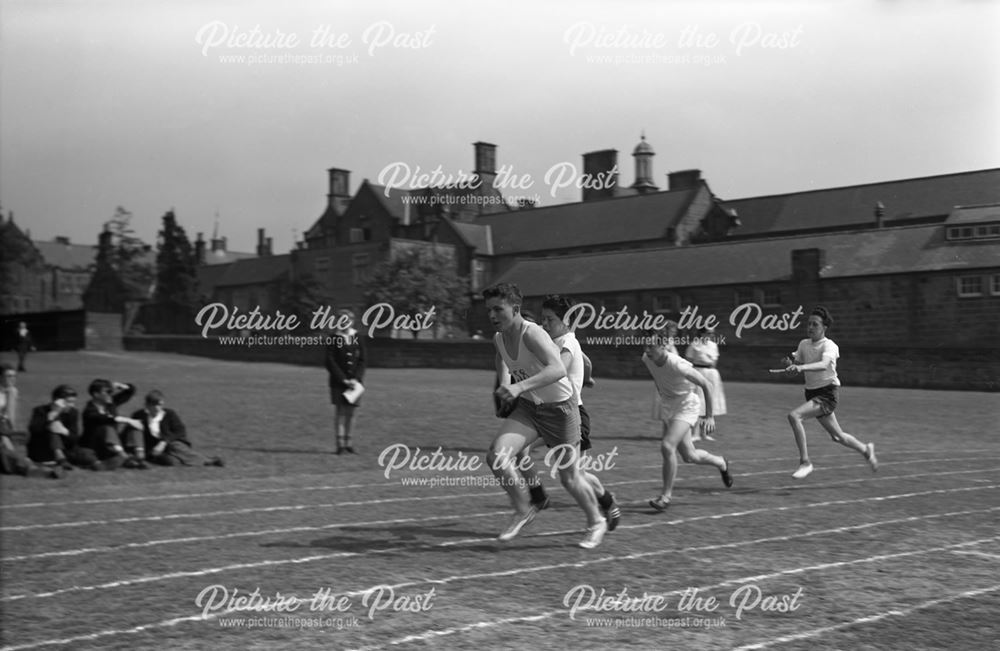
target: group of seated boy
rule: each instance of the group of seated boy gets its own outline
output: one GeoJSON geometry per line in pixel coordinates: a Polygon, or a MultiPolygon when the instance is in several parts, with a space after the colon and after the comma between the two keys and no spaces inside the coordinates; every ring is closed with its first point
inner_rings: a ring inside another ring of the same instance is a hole
{"type": "Polygon", "coordinates": [[[0,388],[0,418],[3,459],[0,468],[4,473],[57,478],[76,467],[94,470],[114,470],[119,468],[148,469],[150,463],[167,466],[224,466],[221,457],[206,457],[195,451],[187,435],[186,427],[176,411],[166,407],[163,393],[154,389],[145,396],[145,407],[128,416],[118,415],[118,409],[135,395],[137,389],[131,384],[100,379],[93,380],[88,387],[90,397],[81,414],[77,407],[77,391],[64,383],[52,390],[50,402],[36,407],[31,411],[27,435],[27,456],[21,455],[11,441],[18,392],[13,385],[14,370],[6,364],[2,368],[3,384],[0,388]]]}

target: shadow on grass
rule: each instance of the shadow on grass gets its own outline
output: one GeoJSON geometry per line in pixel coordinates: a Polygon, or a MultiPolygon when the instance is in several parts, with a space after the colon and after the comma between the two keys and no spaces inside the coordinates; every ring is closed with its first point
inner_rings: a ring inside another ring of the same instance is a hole
{"type": "Polygon", "coordinates": [[[344,527],[338,530],[341,534],[309,541],[281,541],[262,544],[261,547],[295,548],[320,548],[334,551],[353,552],[377,551],[401,547],[406,547],[400,553],[409,553],[419,548],[434,549],[448,549],[439,547],[431,540],[436,539],[444,540],[483,537],[489,535],[481,531],[451,528],[447,524],[432,525],[403,525],[391,527],[344,527]]]}
{"type": "Polygon", "coordinates": [[[592,436],[592,442],[598,442],[608,440],[634,441],[647,442],[658,445],[662,437],[659,435],[636,435],[630,436],[601,433],[597,436],[592,436]]]}
{"type": "Polygon", "coordinates": [[[282,448],[278,447],[274,448],[250,447],[226,446],[214,446],[219,449],[232,450],[243,452],[254,452],[270,454],[294,454],[317,455],[333,455],[332,451],[328,449],[304,448],[300,449],[296,448],[282,448]]]}

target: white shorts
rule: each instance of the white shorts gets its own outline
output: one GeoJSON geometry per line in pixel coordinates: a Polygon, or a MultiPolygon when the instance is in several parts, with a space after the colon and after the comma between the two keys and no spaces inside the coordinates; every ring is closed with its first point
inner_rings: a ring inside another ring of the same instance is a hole
{"type": "Polygon", "coordinates": [[[695,426],[699,419],[702,411],[701,404],[701,399],[697,393],[691,392],[685,396],[669,399],[664,399],[659,396],[659,420],[666,424],[673,420],[679,420],[692,426],[695,426]]]}

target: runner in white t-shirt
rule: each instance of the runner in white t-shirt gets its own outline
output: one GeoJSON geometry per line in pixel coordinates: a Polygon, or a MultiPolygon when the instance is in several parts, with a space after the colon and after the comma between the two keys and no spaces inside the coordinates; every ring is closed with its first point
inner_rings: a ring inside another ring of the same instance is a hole
{"type": "Polygon", "coordinates": [[[830,435],[833,441],[859,452],[869,464],[874,473],[878,466],[873,443],[862,444],[858,439],[842,430],[834,413],[838,402],[840,381],[837,374],[837,361],[839,357],[839,347],[831,340],[826,337],[826,332],[833,320],[826,307],[818,306],[811,312],[807,322],[808,338],[801,340],[797,349],[791,356],[782,360],[788,372],[804,373],[806,402],[789,413],[788,417],[800,456],[800,467],[791,475],[796,479],[803,479],[813,471],[814,467],[809,458],[803,420],[814,417],[830,435]]]}
{"type": "Polygon", "coordinates": [[[662,423],[661,453],[663,458],[662,476],[663,488],[661,495],[649,501],[650,506],[660,512],[669,508],[677,469],[677,453],[685,463],[714,466],[718,469],[727,488],[732,486],[733,482],[729,460],[695,448],[691,440],[691,432],[701,416],[701,400],[693,388],[697,385],[701,387],[705,396],[704,432],[711,434],[715,428],[711,392],[707,390],[707,381],[689,362],[670,350],[665,344],[663,335],[650,332],[642,360],[652,376],[660,399],[660,419],[662,423]]]}

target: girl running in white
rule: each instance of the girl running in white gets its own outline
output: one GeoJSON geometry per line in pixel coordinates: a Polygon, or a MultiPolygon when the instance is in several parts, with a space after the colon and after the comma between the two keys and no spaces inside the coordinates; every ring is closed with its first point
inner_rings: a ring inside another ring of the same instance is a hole
{"type": "Polygon", "coordinates": [[[858,452],[866,459],[874,473],[878,466],[873,443],[862,444],[858,439],[842,430],[834,413],[838,400],[838,388],[840,384],[836,369],[839,356],[839,346],[825,336],[833,321],[826,307],[818,306],[811,312],[807,322],[808,338],[801,340],[793,356],[782,360],[788,372],[803,373],[805,378],[805,394],[806,402],[789,413],[788,417],[800,456],[800,467],[791,475],[796,479],[803,479],[813,471],[814,467],[809,458],[803,420],[814,416],[835,442],[858,452]]]}
{"type": "MultiPolygon", "coordinates": [[[[716,367],[719,357],[719,349],[717,343],[713,340],[714,328],[702,328],[686,349],[685,358],[689,360],[698,372],[704,376],[709,385],[712,396],[713,414],[716,418],[727,413],[726,398],[720,374],[716,367]]],[[[712,436],[704,431],[705,404],[703,400],[701,418],[692,437],[693,442],[703,439],[713,440],[712,436]]],[[[695,390],[699,395],[703,399],[701,387],[695,385],[695,390]]]]}
{"type": "MultiPolygon", "coordinates": [[[[667,352],[680,355],[675,343],[679,341],[678,334],[678,322],[671,320],[667,320],[663,328],[662,345],[667,352]]],[[[651,418],[655,421],[659,421],[662,408],[662,399],[659,392],[654,389],[651,418]]]]}
{"type": "Polygon", "coordinates": [[[523,479],[515,466],[517,455],[540,436],[551,447],[565,444],[570,458],[559,469],[561,483],[585,512],[588,524],[586,537],[578,544],[586,549],[600,545],[607,530],[607,524],[599,511],[593,490],[583,479],[578,470],[580,430],[578,409],[572,385],[568,378],[557,347],[540,326],[525,321],[520,315],[521,293],[515,284],[499,284],[483,291],[489,317],[497,332],[494,338],[497,375],[500,385],[495,394],[505,403],[516,403],[514,409],[503,421],[487,455],[487,461],[511,499],[515,512],[509,525],[499,536],[500,541],[512,540],[535,517],[537,510],[531,503],[523,479]]]}
{"type": "Polygon", "coordinates": [[[662,335],[649,333],[650,338],[643,355],[642,360],[651,374],[662,402],[660,417],[662,424],[661,452],[663,459],[663,489],[660,496],[649,501],[650,506],[659,511],[665,511],[670,505],[677,468],[677,452],[684,462],[713,466],[718,469],[727,488],[733,485],[730,464],[726,459],[695,448],[691,440],[691,432],[699,419],[701,411],[701,401],[693,386],[701,386],[705,395],[705,432],[712,433],[715,428],[712,398],[705,378],[695,370],[691,363],[668,350],[664,344],[662,335]]]}

